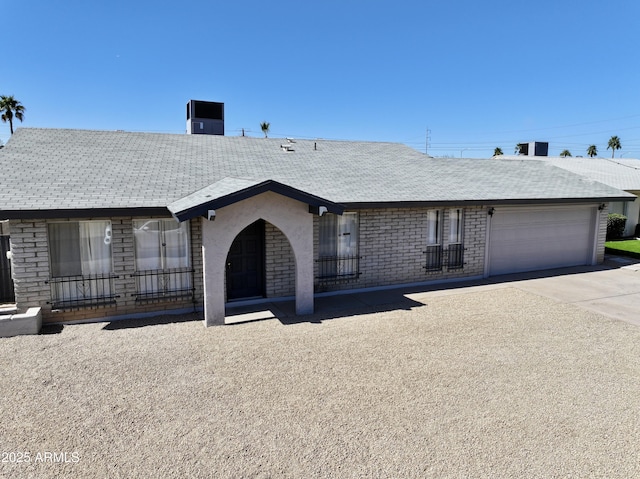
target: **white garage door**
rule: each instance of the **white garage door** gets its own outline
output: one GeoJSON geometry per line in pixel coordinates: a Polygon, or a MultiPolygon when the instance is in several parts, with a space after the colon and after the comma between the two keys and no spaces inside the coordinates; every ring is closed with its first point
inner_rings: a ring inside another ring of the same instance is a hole
{"type": "Polygon", "coordinates": [[[491,220],[489,243],[489,275],[495,275],[579,265],[592,264],[593,253],[596,207],[560,207],[558,208],[520,208],[506,209],[496,208],[491,220]]]}

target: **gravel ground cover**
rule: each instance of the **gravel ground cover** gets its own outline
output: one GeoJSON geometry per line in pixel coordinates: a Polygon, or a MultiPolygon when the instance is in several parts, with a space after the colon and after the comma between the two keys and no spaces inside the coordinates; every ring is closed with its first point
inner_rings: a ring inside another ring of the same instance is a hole
{"type": "Polygon", "coordinates": [[[484,478],[623,478],[640,477],[640,328],[512,288],[430,297],[424,306],[380,312],[362,311],[327,321],[317,315],[310,321],[285,324],[278,319],[205,329],[196,316],[150,325],[141,321],[66,326],[58,333],[0,339],[0,369],[2,380],[0,436],[0,477],[160,478],[164,477],[267,478],[484,478]]]}

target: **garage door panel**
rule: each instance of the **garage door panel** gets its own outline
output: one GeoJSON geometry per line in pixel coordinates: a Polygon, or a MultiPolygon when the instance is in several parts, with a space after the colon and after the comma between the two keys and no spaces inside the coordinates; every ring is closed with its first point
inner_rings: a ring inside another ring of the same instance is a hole
{"type": "Polygon", "coordinates": [[[489,256],[489,274],[493,275],[587,264],[591,262],[593,244],[595,208],[584,208],[535,210],[524,208],[518,211],[496,211],[491,221],[489,256]]]}
{"type": "Polygon", "coordinates": [[[524,225],[521,229],[509,228],[496,230],[492,229],[492,236],[491,241],[493,242],[495,237],[495,244],[500,244],[509,245],[518,241],[523,248],[542,246],[544,244],[544,250],[558,241],[575,243],[578,246],[584,247],[590,243],[588,227],[584,229],[585,236],[574,226],[570,229],[560,226],[554,226],[547,228],[540,227],[531,229],[524,225]]]}

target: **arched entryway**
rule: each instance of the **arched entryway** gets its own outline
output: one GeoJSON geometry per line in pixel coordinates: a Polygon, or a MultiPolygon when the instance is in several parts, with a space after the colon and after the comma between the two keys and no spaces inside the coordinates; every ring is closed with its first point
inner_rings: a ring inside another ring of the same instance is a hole
{"type": "Polygon", "coordinates": [[[292,252],[295,282],[296,314],[313,314],[313,216],[309,211],[308,204],[271,192],[266,192],[219,209],[213,221],[202,219],[202,233],[205,298],[205,325],[225,324],[225,304],[227,297],[224,291],[226,280],[228,255],[237,237],[248,227],[259,221],[273,225],[285,236],[292,252]]]}
{"type": "Polygon", "coordinates": [[[225,275],[226,297],[227,301],[233,301],[245,299],[290,297],[295,295],[296,271],[295,257],[290,243],[287,237],[278,227],[267,221],[261,219],[246,227],[235,237],[227,255],[225,275]]]}

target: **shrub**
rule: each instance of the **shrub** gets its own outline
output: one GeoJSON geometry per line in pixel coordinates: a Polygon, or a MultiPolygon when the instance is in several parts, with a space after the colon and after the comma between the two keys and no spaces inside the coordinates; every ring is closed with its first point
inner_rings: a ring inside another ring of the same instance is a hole
{"type": "Polygon", "coordinates": [[[623,215],[616,213],[608,214],[606,239],[609,240],[618,239],[623,237],[626,223],[627,217],[623,215]]]}

